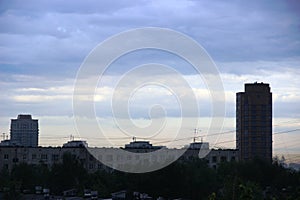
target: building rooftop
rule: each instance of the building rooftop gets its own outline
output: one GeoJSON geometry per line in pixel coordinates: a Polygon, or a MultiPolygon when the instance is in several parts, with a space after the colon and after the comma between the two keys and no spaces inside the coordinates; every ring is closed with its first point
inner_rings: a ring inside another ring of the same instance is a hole
{"type": "Polygon", "coordinates": [[[245,86],[245,92],[270,92],[270,87],[268,83],[262,83],[264,82],[259,83],[256,82],[252,83],[246,83],[245,86]]]}
{"type": "Polygon", "coordinates": [[[32,117],[32,116],[28,114],[22,114],[18,115],[17,119],[30,119],[31,121],[32,117]]]}
{"type": "Polygon", "coordinates": [[[86,141],[80,140],[71,140],[73,141],[68,141],[68,142],[63,144],[63,147],[88,147],[88,143],[86,141]]]}
{"type": "Polygon", "coordinates": [[[209,149],[209,143],[207,142],[192,142],[194,143],[190,143],[189,148],[190,149],[198,149],[196,150],[203,149],[209,149]]]}
{"type": "Polygon", "coordinates": [[[154,146],[148,141],[135,141],[131,142],[129,144],[125,144],[125,149],[159,149],[164,147],[162,146],[154,146]]]}

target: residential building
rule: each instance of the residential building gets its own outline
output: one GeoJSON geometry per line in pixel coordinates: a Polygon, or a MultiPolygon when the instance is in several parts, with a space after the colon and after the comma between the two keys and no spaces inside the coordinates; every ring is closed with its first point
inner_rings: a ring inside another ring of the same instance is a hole
{"type": "MultiPolygon", "coordinates": [[[[78,144],[86,144],[86,145],[55,147],[29,147],[7,146],[0,146],[0,169],[5,168],[11,170],[15,164],[25,163],[33,165],[46,164],[49,168],[56,163],[62,163],[64,154],[69,153],[76,159],[86,168],[88,172],[94,172],[98,170],[113,170],[104,165],[101,161],[110,162],[113,164],[131,163],[148,162],[163,162],[172,158],[182,151],[182,149],[171,149],[165,148],[165,153],[160,156],[145,154],[146,158],[140,155],[136,154],[130,156],[126,155],[119,155],[119,148],[105,148],[87,147],[87,143],[75,142],[78,144]],[[98,153],[96,157],[93,153],[94,152],[98,153]]],[[[204,149],[196,148],[187,148],[183,155],[178,160],[182,162],[201,158],[205,159],[210,167],[215,168],[222,162],[236,161],[238,160],[236,150],[230,149],[211,149],[213,150],[205,149],[203,150],[207,153],[202,158],[199,153],[204,149]]],[[[161,149],[157,148],[151,148],[140,146],[141,147],[128,149],[130,152],[139,153],[148,153],[161,149]]],[[[192,143],[191,146],[195,147],[196,146],[201,147],[202,145],[192,143]]],[[[204,146],[209,146],[206,142],[204,146]]],[[[128,150],[125,147],[124,150],[128,150]]]]}
{"type": "Polygon", "coordinates": [[[236,147],[239,153],[239,160],[250,160],[255,158],[259,158],[267,161],[272,162],[272,95],[271,90],[269,84],[263,83],[249,83],[245,84],[245,91],[236,94],[236,147]]]}
{"type": "Polygon", "coordinates": [[[38,136],[39,132],[38,121],[37,119],[32,119],[32,115],[25,115],[21,114],[19,115],[18,115],[17,119],[11,119],[10,136],[10,141],[11,145],[29,147],[37,147],[38,145],[38,136]]]}

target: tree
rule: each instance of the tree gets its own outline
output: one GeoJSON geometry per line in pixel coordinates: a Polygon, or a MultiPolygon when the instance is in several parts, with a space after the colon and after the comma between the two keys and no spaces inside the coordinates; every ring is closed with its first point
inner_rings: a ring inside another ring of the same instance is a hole
{"type": "Polygon", "coordinates": [[[60,193],[65,190],[73,188],[77,188],[83,190],[84,186],[85,178],[86,180],[88,175],[87,172],[79,161],[75,158],[69,153],[67,153],[63,155],[63,162],[60,164],[54,164],[52,167],[50,175],[50,189],[56,193],[60,193]]]}

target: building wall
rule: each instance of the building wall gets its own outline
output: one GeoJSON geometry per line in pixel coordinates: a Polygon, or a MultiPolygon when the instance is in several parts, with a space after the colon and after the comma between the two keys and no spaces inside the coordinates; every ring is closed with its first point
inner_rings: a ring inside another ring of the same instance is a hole
{"type": "MultiPolygon", "coordinates": [[[[114,167],[114,164],[139,163],[143,163],[147,164],[150,162],[154,163],[167,160],[168,159],[174,159],[180,149],[167,149],[166,154],[154,157],[144,157],[138,154],[135,155],[125,156],[120,155],[117,148],[89,148],[88,152],[87,148],[81,147],[14,147],[2,146],[0,149],[0,169],[5,168],[11,170],[15,164],[25,163],[34,165],[45,164],[49,167],[56,163],[62,163],[64,153],[71,153],[74,157],[74,159],[78,159],[89,172],[94,172],[98,170],[111,170],[110,168],[102,164],[100,161],[110,162],[114,167]],[[98,152],[98,154],[90,155],[89,151],[94,151],[98,152]],[[92,156],[96,155],[96,158],[92,156]]],[[[215,169],[219,163],[234,160],[238,161],[236,150],[227,149],[225,150],[215,150],[207,151],[204,157],[207,161],[209,166],[215,169]]],[[[189,149],[178,159],[182,162],[195,159],[199,159],[199,150],[195,149],[189,149]]],[[[136,149],[136,151],[130,148],[131,151],[142,153],[152,152],[152,149],[136,149]]]]}
{"type": "Polygon", "coordinates": [[[257,157],[266,160],[270,162],[272,161],[272,94],[270,90],[269,84],[259,83],[252,84],[245,84],[245,92],[241,92],[237,93],[236,98],[236,147],[239,152],[239,160],[249,160],[253,159],[257,157]]]}
{"type": "Polygon", "coordinates": [[[62,163],[64,153],[68,152],[74,156],[74,159],[78,159],[83,164],[85,168],[89,169],[88,168],[90,161],[94,161],[90,156],[85,148],[78,148],[76,147],[72,148],[50,147],[0,147],[0,169],[5,168],[11,170],[15,164],[25,163],[35,165],[44,164],[50,167],[56,163],[62,163]]]}

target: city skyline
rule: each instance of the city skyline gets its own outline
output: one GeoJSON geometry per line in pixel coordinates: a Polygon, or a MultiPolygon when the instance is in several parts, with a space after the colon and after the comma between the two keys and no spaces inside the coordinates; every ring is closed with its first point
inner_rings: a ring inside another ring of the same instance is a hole
{"type": "MultiPolygon", "coordinates": [[[[51,145],[62,145],[72,135],[78,138],[96,138],[98,133],[87,133],[87,135],[78,135],[74,123],[72,105],[73,90],[77,72],[84,59],[94,47],[112,35],[131,29],[149,26],[174,29],[189,36],[201,44],[216,63],[222,80],[226,97],[226,116],[223,132],[234,131],[228,134],[223,134],[218,138],[208,137],[203,139],[210,142],[216,146],[235,147],[235,94],[243,89],[244,83],[263,82],[269,83],[272,88],[274,108],[273,121],[273,133],[283,133],[273,135],[273,146],[274,152],[282,153],[289,159],[288,155],[300,153],[300,131],[287,132],[300,127],[300,83],[298,78],[300,74],[299,15],[299,4],[293,1],[285,2],[262,1],[232,3],[228,2],[182,1],[175,4],[171,2],[145,2],[141,3],[126,1],[111,3],[99,3],[95,6],[75,1],[72,5],[56,1],[45,3],[29,1],[25,4],[15,1],[1,2],[0,22],[1,26],[0,87],[1,91],[0,110],[0,131],[9,134],[9,121],[20,113],[31,114],[40,120],[40,144],[44,146],[51,145]]],[[[165,52],[147,50],[126,55],[113,63],[99,84],[95,98],[98,121],[105,126],[105,131],[110,133],[109,138],[121,137],[126,139],[110,141],[112,145],[118,146],[129,142],[131,137],[120,132],[114,124],[109,105],[114,88],[123,73],[138,65],[154,62],[170,65],[180,72],[190,85],[197,97],[200,114],[198,127],[185,126],[186,136],[192,138],[185,143],[193,142],[194,128],[200,129],[199,135],[206,133],[210,122],[211,104],[209,93],[204,82],[188,63],[175,56],[165,52]]],[[[176,100],[168,92],[156,86],[142,88],[134,97],[130,105],[134,122],[142,127],[150,124],[149,107],[158,102],[165,106],[169,123],[165,133],[156,137],[150,137],[139,133],[138,138],[148,137],[154,143],[159,143],[175,137],[171,134],[180,119],[176,100]]],[[[141,75],[146,76],[165,76],[155,72],[141,75]]]]}

